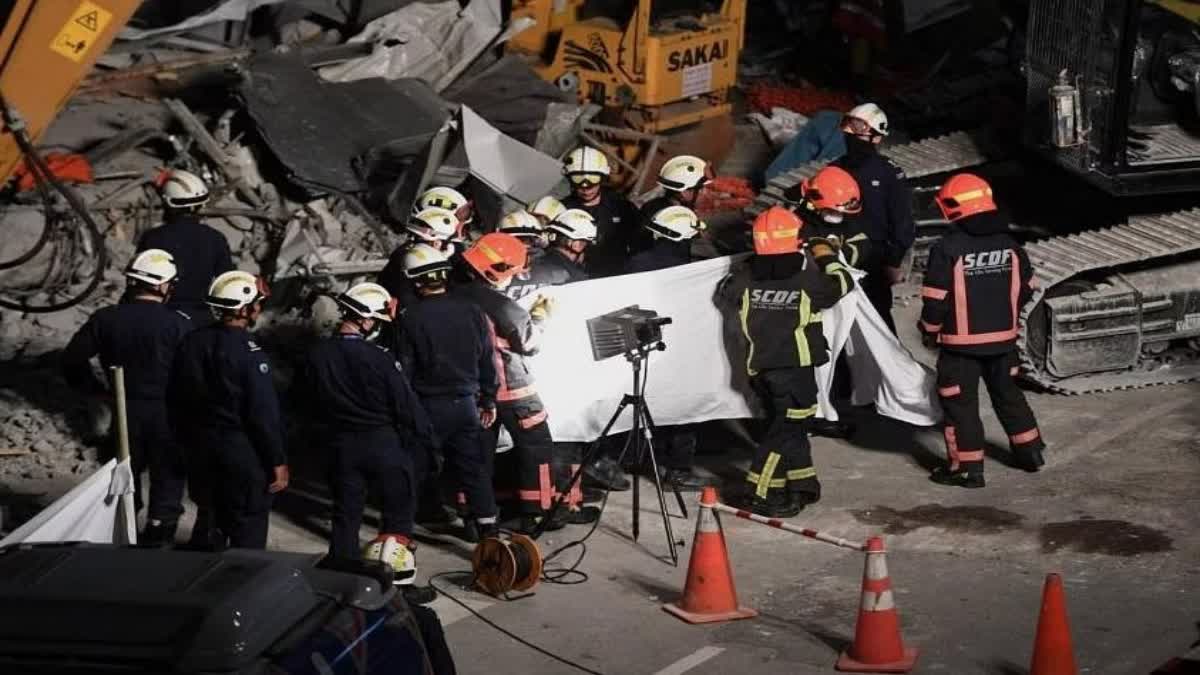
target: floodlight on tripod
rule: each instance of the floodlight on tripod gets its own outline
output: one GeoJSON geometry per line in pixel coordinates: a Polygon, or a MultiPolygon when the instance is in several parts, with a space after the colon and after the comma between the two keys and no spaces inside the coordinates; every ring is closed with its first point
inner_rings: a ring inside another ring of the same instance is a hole
{"type": "Polygon", "coordinates": [[[672,323],[672,318],[662,317],[652,310],[642,309],[636,304],[586,320],[594,360],[599,361],[616,356],[643,353],[653,350],[664,351],[662,327],[672,323]]]}

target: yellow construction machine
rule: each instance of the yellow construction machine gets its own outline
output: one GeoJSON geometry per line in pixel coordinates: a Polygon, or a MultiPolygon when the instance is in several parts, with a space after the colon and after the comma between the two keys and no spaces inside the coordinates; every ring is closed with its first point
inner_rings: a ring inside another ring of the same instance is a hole
{"type": "Polygon", "coordinates": [[[729,114],[728,91],[736,82],[738,58],[743,40],[746,0],[635,0],[624,17],[579,19],[583,0],[516,0],[513,17],[527,16],[538,24],[517,37],[511,46],[541,58],[551,49],[553,54],[536,68],[541,76],[576,95],[580,103],[594,103],[620,115],[625,126],[648,133],[657,133],[729,114]]]}
{"type": "Polygon", "coordinates": [[[35,142],[48,127],[78,85],[140,4],[140,0],[11,0],[0,5],[0,98],[5,125],[0,135],[0,184],[6,182],[27,151],[20,145],[35,142]]]}

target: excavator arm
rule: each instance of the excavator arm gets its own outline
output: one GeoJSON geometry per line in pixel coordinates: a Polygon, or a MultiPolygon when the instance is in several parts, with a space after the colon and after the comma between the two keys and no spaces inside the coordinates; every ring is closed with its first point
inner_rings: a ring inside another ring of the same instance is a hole
{"type": "Polygon", "coordinates": [[[0,134],[0,185],[6,184],[24,155],[14,133],[25,134],[29,144],[35,143],[50,125],[80,82],[87,74],[140,4],[138,0],[0,0],[0,18],[4,19],[0,33],[0,106],[4,124],[0,134]]]}

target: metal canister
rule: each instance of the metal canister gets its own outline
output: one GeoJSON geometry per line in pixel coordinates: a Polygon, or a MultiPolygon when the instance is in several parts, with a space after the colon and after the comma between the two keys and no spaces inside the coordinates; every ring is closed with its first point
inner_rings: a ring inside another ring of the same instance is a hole
{"type": "Polygon", "coordinates": [[[1078,132],[1079,96],[1077,88],[1071,84],[1068,78],[1067,71],[1063,70],[1058,76],[1056,84],[1049,89],[1049,102],[1051,137],[1051,141],[1055,147],[1066,148],[1075,146],[1078,142],[1078,132]]]}

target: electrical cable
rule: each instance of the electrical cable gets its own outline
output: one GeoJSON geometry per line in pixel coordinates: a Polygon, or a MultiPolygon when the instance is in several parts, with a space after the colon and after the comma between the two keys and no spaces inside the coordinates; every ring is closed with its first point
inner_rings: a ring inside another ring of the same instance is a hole
{"type": "Polygon", "coordinates": [[[497,624],[444,589],[438,586],[435,582],[439,579],[451,576],[473,575],[473,571],[448,571],[433,575],[429,578],[428,585],[438,593],[444,596],[467,611],[482,622],[522,645],[563,664],[584,673],[591,675],[603,675],[603,674],[554,653],[519,636],[497,624]]]}

